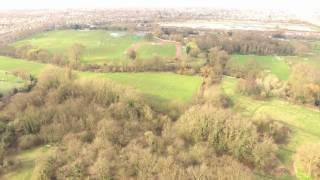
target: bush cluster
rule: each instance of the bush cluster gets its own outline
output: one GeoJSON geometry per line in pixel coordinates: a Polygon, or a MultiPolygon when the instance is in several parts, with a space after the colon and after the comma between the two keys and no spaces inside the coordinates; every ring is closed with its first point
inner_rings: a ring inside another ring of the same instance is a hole
{"type": "Polygon", "coordinates": [[[3,148],[1,157],[5,157],[9,146],[17,146],[21,149],[28,149],[41,144],[56,144],[56,148],[49,155],[38,160],[33,175],[33,179],[176,179],[254,179],[253,170],[265,172],[274,168],[277,162],[275,152],[277,147],[273,142],[272,135],[261,131],[256,125],[227,109],[230,103],[224,95],[219,94],[210,101],[192,107],[187,111],[176,121],[164,114],[157,113],[145,102],[140,94],[132,89],[123,87],[112,82],[94,79],[79,78],[71,72],[51,67],[40,75],[38,82],[31,92],[18,94],[11,98],[11,102],[2,109],[0,118],[3,123],[0,129],[2,134],[3,142],[7,142],[3,148]],[[14,123],[14,128],[8,125],[14,123]],[[211,105],[220,102],[217,106],[211,105]]]}
{"type": "Polygon", "coordinates": [[[227,110],[218,109],[210,105],[205,105],[203,106],[197,106],[193,107],[182,116],[178,121],[176,125],[177,131],[186,142],[195,143],[204,142],[211,146],[215,153],[220,154],[227,154],[242,162],[264,170],[269,170],[276,166],[276,153],[277,146],[273,143],[272,139],[263,133],[261,134],[257,131],[257,127],[249,120],[245,119],[238,115],[234,115],[231,111],[227,110]]]}

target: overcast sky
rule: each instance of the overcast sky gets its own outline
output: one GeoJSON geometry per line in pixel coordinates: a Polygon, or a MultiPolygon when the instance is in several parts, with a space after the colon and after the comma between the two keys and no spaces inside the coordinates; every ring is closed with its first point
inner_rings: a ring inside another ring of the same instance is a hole
{"type": "Polygon", "coordinates": [[[175,8],[192,7],[208,7],[227,8],[250,9],[278,9],[294,11],[307,13],[307,12],[316,10],[316,9],[320,10],[320,0],[1,0],[0,9],[54,9],[77,8],[117,8],[121,7],[130,8],[130,7],[135,8],[139,7],[143,8],[148,7],[171,7],[175,8]]]}

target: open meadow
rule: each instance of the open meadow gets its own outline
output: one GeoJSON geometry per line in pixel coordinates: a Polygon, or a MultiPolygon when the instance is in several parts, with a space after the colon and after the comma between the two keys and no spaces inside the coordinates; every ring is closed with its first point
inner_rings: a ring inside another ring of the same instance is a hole
{"type": "Polygon", "coordinates": [[[153,43],[147,42],[149,43],[141,43],[141,45],[138,49],[137,53],[138,55],[138,59],[140,59],[144,60],[149,59],[153,57],[157,57],[171,59],[175,57],[176,55],[176,45],[171,43],[153,43]]]}
{"type": "Polygon", "coordinates": [[[20,78],[13,75],[12,72],[17,71],[24,71],[30,73],[28,74],[36,75],[40,73],[42,69],[45,65],[37,63],[21,60],[14,59],[0,56],[0,92],[4,95],[16,88],[22,87],[24,85],[24,81],[20,78]]]}
{"type": "Polygon", "coordinates": [[[285,61],[286,57],[272,56],[266,56],[246,55],[233,55],[231,56],[230,65],[232,66],[236,66],[238,67],[245,68],[244,66],[248,63],[253,61],[257,63],[261,68],[272,73],[282,80],[287,80],[289,76],[290,72],[290,68],[288,64],[285,61]]]}
{"type": "Polygon", "coordinates": [[[13,46],[20,47],[30,45],[34,48],[39,48],[47,50],[52,54],[57,54],[68,55],[68,49],[76,43],[84,46],[84,51],[81,60],[82,63],[91,64],[102,64],[111,62],[118,63],[122,62],[125,63],[130,60],[127,55],[129,49],[135,49],[137,53],[137,57],[146,60],[157,57],[174,59],[176,55],[176,47],[174,44],[165,42],[157,43],[157,41],[150,40],[146,40],[143,34],[134,34],[126,32],[103,31],[101,30],[94,31],[74,30],[64,30],[62,31],[55,31],[43,33],[14,43],[13,46]]]}
{"type": "Polygon", "coordinates": [[[5,95],[12,90],[12,89],[21,87],[24,83],[24,81],[17,77],[5,71],[0,71],[0,93],[1,95],[5,95]]]}
{"type": "MultiPolygon", "coordinates": [[[[175,104],[179,105],[191,102],[194,96],[196,96],[201,83],[201,77],[197,76],[177,75],[179,74],[160,72],[132,73],[104,73],[82,72],[78,72],[81,77],[95,77],[112,80],[119,83],[133,87],[137,89],[146,95],[148,100],[150,100],[152,104],[159,104],[162,108],[167,109],[169,104],[175,104]]],[[[39,75],[46,65],[29,61],[4,57],[0,57],[0,70],[5,71],[11,71],[18,70],[33,74],[34,75],[39,75]]]]}

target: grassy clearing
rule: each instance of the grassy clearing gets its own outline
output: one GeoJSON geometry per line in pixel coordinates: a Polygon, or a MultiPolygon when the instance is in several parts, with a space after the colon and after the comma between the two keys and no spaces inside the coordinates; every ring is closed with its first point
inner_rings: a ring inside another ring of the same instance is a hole
{"type": "Polygon", "coordinates": [[[270,56],[266,56],[246,55],[232,55],[230,60],[231,66],[243,66],[247,63],[254,60],[255,61],[265,70],[269,71],[274,74],[280,79],[283,80],[287,80],[289,76],[290,72],[290,68],[286,61],[285,62],[286,57],[270,56]]]}
{"type": "Polygon", "coordinates": [[[5,71],[13,71],[15,70],[24,71],[34,75],[38,75],[41,71],[46,65],[29,61],[27,61],[19,59],[12,58],[0,56],[0,70],[5,71]]]}
{"type": "Polygon", "coordinates": [[[28,44],[38,48],[42,48],[48,50],[52,53],[56,53],[67,54],[66,50],[75,43],[79,43],[85,46],[86,49],[82,59],[82,63],[103,63],[108,61],[117,60],[125,58],[127,50],[134,43],[141,41],[142,37],[136,35],[132,35],[120,32],[98,31],[85,31],[67,30],[62,31],[56,31],[43,33],[22,41],[20,41],[14,44],[16,46],[26,45],[28,44]]]}
{"type": "MultiPolygon", "coordinates": [[[[106,79],[110,79],[117,82],[134,87],[146,95],[147,95],[149,101],[153,104],[159,104],[162,108],[169,104],[181,103],[183,104],[187,103],[191,101],[193,97],[197,92],[202,80],[197,76],[191,76],[179,75],[172,73],[163,73],[159,72],[151,73],[101,73],[83,72],[79,72],[82,77],[97,77],[106,79]]],[[[38,75],[41,71],[46,65],[35,63],[28,61],[9,58],[4,57],[0,57],[0,70],[4,70],[8,71],[18,69],[33,73],[34,75],[38,75]]]]}
{"type": "Polygon", "coordinates": [[[164,109],[168,108],[169,105],[173,105],[186,104],[190,102],[197,93],[199,88],[202,81],[199,76],[191,76],[179,75],[172,73],[164,73],[148,72],[143,73],[109,73],[99,74],[95,73],[92,75],[102,78],[107,78],[125,85],[128,85],[135,88],[139,90],[146,95],[150,103],[164,109]]]}
{"type": "Polygon", "coordinates": [[[242,115],[253,117],[270,117],[276,120],[283,122],[291,128],[292,132],[291,136],[287,145],[281,146],[279,152],[279,156],[283,162],[289,166],[292,162],[292,156],[295,152],[298,147],[304,144],[316,142],[320,142],[320,111],[316,109],[294,104],[278,99],[274,99],[266,101],[254,100],[253,98],[241,95],[236,90],[237,83],[237,79],[229,77],[226,77],[223,82],[222,88],[226,94],[230,95],[236,104],[235,109],[244,114],[242,115]]]}
{"type": "Polygon", "coordinates": [[[0,69],[0,93],[3,95],[5,95],[13,89],[16,88],[23,86],[24,82],[24,81],[19,78],[7,73],[6,71],[1,71],[0,69]]]}
{"type": "Polygon", "coordinates": [[[75,43],[79,43],[85,46],[85,51],[82,58],[82,63],[97,64],[112,62],[128,62],[129,60],[127,56],[128,49],[130,49],[134,44],[141,43],[143,44],[141,48],[139,48],[139,56],[143,59],[150,59],[156,56],[163,57],[163,58],[174,57],[176,49],[174,45],[167,43],[160,45],[155,45],[152,43],[146,43],[143,36],[136,34],[131,34],[124,32],[115,32],[99,30],[93,31],[67,30],[61,31],[55,31],[43,33],[39,34],[27,39],[12,44],[17,47],[24,45],[32,45],[33,47],[45,49],[52,53],[67,54],[67,49],[75,43]]]}
{"type": "Polygon", "coordinates": [[[295,56],[287,57],[286,60],[287,61],[289,65],[293,65],[299,63],[305,63],[310,65],[314,67],[320,68],[320,56],[318,55],[316,55],[314,56],[301,57],[295,56]]]}
{"type": "Polygon", "coordinates": [[[172,43],[143,43],[139,48],[137,52],[138,56],[138,58],[143,60],[152,57],[172,58],[175,58],[176,54],[176,45],[172,43]]]}
{"type": "Polygon", "coordinates": [[[34,75],[38,75],[44,67],[45,65],[22,60],[5,57],[0,56],[0,93],[5,94],[12,90],[13,88],[17,88],[22,86],[24,85],[24,81],[19,78],[12,75],[5,73],[7,72],[14,71],[16,70],[28,72],[34,75]]]}
{"type": "Polygon", "coordinates": [[[0,179],[9,180],[30,180],[35,166],[35,161],[39,158],[49,153],[51,149],[48,147],[41,147],[37,148],[20,153],[11,157],[12,158],[19,161],[20,162],[20,166],[12,172],[9,172],[3,175],[0,179]]]}

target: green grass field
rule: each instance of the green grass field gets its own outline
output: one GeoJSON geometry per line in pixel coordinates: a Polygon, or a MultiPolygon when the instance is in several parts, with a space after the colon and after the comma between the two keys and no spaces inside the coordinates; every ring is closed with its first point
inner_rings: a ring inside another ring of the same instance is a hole
{"type": "Polygon", "coordinates": [[[269,71],[274,74],[280,79],[283,80],[287,80],[289,76],[290,72],[290,68],[286,61],[285,62],[286,57],[270,56],[265,56],[247,55],[232,55],[230,61],[230,65],[235,67],[244,66],[249,62],[251,61],[255,61],[265,70],[269,71]]]}
{"type": "MultiPolygon", "coordinates": [[[[201,77],[197,76],[190,76],[180,75],[172,73],[163,73],[159,72],[149,73],[103,73],[83,72],[79,72],[81,76],[85,77],[90,76],[113,80],[113,81],[136,88],[148,97],[152,104],[158,104],[162,106],[165,106],[171,103],[187,103],[191,101],[194,95],[196,95],[202,81],[201,77]]],[[[17,69],[26,71],[31,73],[35,75],[39,75],[46,65],[29,61],[22,60],[4,57],[0,57],[0,70],[5,71],[17,70],[17,69]]]]}
{"type": "Polygon", "coordinates": [[[127,51],[137,43],[142,43],[143,45],[139,50],[138,54],[143,59],[149,59],[156,56],[167,58],[175,55],[176,48],[172,44],[156,45],[152,45],[152,43],[145,43],[144,36],[136,34],[131,34],[124,32],[115,32],[99,30],[93,31],[67,30],[61,31],[55,31],[43,33],[39,34],[27,39],[12,44],[17,47],[24,45],[31,45],[36,48],[40,48],[45,49],[52,53],[67,54],[67,50],[75,43],[79,43],[85,46],[85,51],[82,58],[82,63],[97,64],[112,62],[128,62],[127,51]]]}
{"type": "Polygon", "coordinates": [[[34,75],[38,75],[43,69],[46,65],[30,61],[26,61],[26,60],[12,58],[0,56],[0,70],[5,71],[10,71],[19,70],[27,72],[34,75]]]}
{"type": "Polygon", "coordinates": [[[144,43],[139,47],[139,48],[137,52],[139,60],[140,59],[147,59],[151,57],[155,57],[170,58],[175,58],[176,54],[176,45],[171,43],[163,44],[144,43]]]}
{"type": "Polygon", "coordinates": [[[193,98],[197,93],[199,88],[202,81],[201,77],[197,76],[193,76],[179,75],[172,73],[144,72],[146,73],[114,73],[94,74],[101,78],[105,78],[110,79],[116,82],[120,82],[122,84],[128,85],[137,89],[144,93],[151,104],[161,108],[162,109],[166,109],[173,105],[180,105],[188,104],[193,98]]]}
{"type": "Polygon", "coordinates": [[[18,88],[24,85],[24,81],[21,79],[15,76],[10,74],[5,71],[1,71],[0,69],[0,93],[3,95],[5,95],[11,91],[12,89],[17,88],[18,88]]]}
{"type": "Polygon", "coordinates": [[[280,159],[289,167],[292,162],[292,158],[294,154],[298,147],[304,144],[316,142],[320,142],[320,111],[316,109],[294,104],[283,100],[275,99],[264,101],[254,99],[250,97],[244,96],[240,94],[236,91],[237,83],[237,79],[229,77],[226,77],[223,82],[222,88],[227,95],[231,96],[235,104],[234,108],[245,116],[254,117],[258,118],[261,117],[269,117],[284,123],[292,130],[291,136],[287,145],[283,145],[280,147],[279,154],[280,159]]]}
{"type": "Polygon", "coordinates": [[[24,81],[19,78],[12,75],[10,75],[10,71],[16,71],[14,70],[24,71],[32,74],[35,75],[39,74],[45,65],[37,63],[22,60],[5,57],[0,56],[0,93],[1,93],[5,95],[6,94],[14,88],[16,88],[20,87],[24,85],[24,81]]]}
{"type": "Polygon", "coordinates": [[[287,57],[286,60],[287,61],[289,65],[293,65],[299,63],[305,63],[317,68],[320,68],[320,55],[314,55],[316,56],[300,57],[297,56],[287,57]]]}
{"type": "Polygon", "coordinates": [[[30,180],[32,176],[33,171],[35,166],[35,161],[42,156],[43,156],[49,153],[51,148],[47,147],[40,147],[34,149],[21,152],[16,155],[12,155],[11,158],[16,160],[20,162],[20,164],[18,168],[15,171],[6,173],[1,177],[0,175],[0,179],[9,180],[30,180]]]}
{"type": "Polygon", "coordinates": [[[14,44],[16,46],[27,45],[31,45],[38,48],[42,48],[48,50],[52,53],[58,53],[65,54],[69,47],[70,47],[75,43],[79,43],[85,46],[85,52],[82,59],[82,63],[103,63],[109,61],[115,60],[119,60],[125,58],[127,50],[131,47],[131,45],[142,40],[142,37],[135,35],[131,35],[119,32],[119,36],[115,35],[112,35],[112,32],[106,31],[85,31],[67,30],[62,31],[56,31],[39,34],[35,36],[22,41],[20,41],[14,44]]]}

